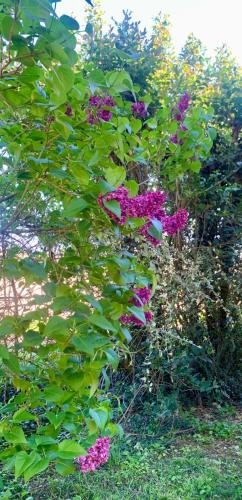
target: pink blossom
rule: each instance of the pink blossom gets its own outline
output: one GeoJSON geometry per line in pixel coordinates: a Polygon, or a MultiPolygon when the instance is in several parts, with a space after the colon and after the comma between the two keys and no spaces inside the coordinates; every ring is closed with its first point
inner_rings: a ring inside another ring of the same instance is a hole
{"type": "Polygon", "coordinates": [[[174,114],[174,116],[175,120],[179,122],[183,121],[184,117],[185,116],[181,113],[178,112],[174,114]]]}
{"type": "Polygon", "coordinates": [[[114,221],[120,225],[124,225],[128,217],[135,217],[140,218],[145,217],[149,219],[139,230],[140,233],[154,245],[158,245],[160,241],[149,234],[149,228],[152,227],[152,219],[156,219],[161,222],[163,228],[163,232],[171,236],[185,227],[188,217],[188,212],[181,208],[177,213],[171,216],[167,215],[163,207],[166,197],[163,192],[148,192],[142,195],[138,195],[132,198],[129,198],[127,189],[121,186],[119,188],[112,192],[105,195],[100,195],[98,199],[99,204],[114,221]],[[104,201],[116,200],[119,203],[121,211],[120,217],[118,217],[114,214],[105,206],[104,201]]]}
{"type": "Polygon", "coordinates": [[[147,114],[147,109],[146,111],[145,103],[141,101],[138,101],[132,105],[132,112],[136,117],[145,118],[147,114]]]}
{"type": "Polygon", "coordinates": [[[110,449],[110,438],[106,437],[102,437],[97,439],[94,445],[90,447],[87,451],[87,455],[78,457],[76,460],[79,466],[81,471],[85,474],[94,471],[102,465],[108,461],[110,449]]]}
{"type": "Polygon", "coordinates": [[[100,195],[98,198],[98,202],[100,206],[104,209],[109,216],[110,218],[114,219],[116,223],[122,225],[126,222],[127,214],[127,209],[129,201],[128,200],[128,190],[121,186],[119,188],[112,192],[104,195],[100,195]],[[120,218],[119,218],[104,206],[104,201],[110,201],[112,200],[116,200],[120,205],[121,210],[121,214],[120,218]]]}
{"type": "MultiPolygon", "coordinates": [[[[187,222],[189,213],[184,209],[179,209],[177,213],[171,216],[167,215],[155,216],[161,223],[163,228],[163,232],[171,236],[175,234],[178,230],[182,230],[185,226],[187,222]]],[[[140,233],[144,235],[154,246],[160,244],[160,241],[149,234],[149,228],[153,226],[151,222],[147,222],[146,224],[139,229],[140,233]]]]}
{"type": "MultiPolygon", "coordinates": [[[[134,294],[134,295],[130,300],[130,302],[134,304],[137,307],[141,307],[149,302],[151,296],[151,292],[150,288],[146,287],[141,287],[143,288],[135,288],[132,290],[134,294]]],[[[120,321],[124,324],[133,324],[137,326],[143,326],[144,322],[140,320],[134,315],[133,314],[131,315],[125,314],[120,317],[120,321]]],[[[151,321],[152,317],[152,315],[151,311],[145,311],[144,313],[146,321],[147,322],[151,321]]]]}
{"type": "Polygon", "coordinates": [[[174,135],[170,137],[170,141],[174,144],[176,144],[183,145],[184,141],[182,139],[178,139],[178,135],[177,133],[175,134],[174,135]]]}
{"type": "Polygon", "coordinates": [[[186,92],[185,92],[180,99],[177,106],[178,110],[182,113],[183,113],[187,110],[189,106],[190,98],[189,94],[186,92]]]}
{"type": "Polygon", "coordinates": [[[135,288],[133,289],[134,297],[131,298],[130,302],[134,303],[135,306],[140,307],[141,307],[149,302],[151,296],[151,292],[150,288],[146,287],[142,287],[144,288],[135,288]]]}
{"type": "Polygon", "coordinates": [[[138,195],[132,198],[128,198],[128,190],[122,187],[120,187],[111,193],[104,195],[99,196],[98,202],[110,217],[114,219],[118,224],[123,225],[126,221],[128,217],[133,218],[137,218],[148,217],[153,218],[156,213],[160,213],[162,205],[165,203],[166,197],[163,192],[147,192],[142,195],[138,195]],[[119,202],[121,209],[121,215],[120,220],[106,208],[103,203],[104,200],[108,201],[113,199],[119,202]]]}
{"type": "Polygon", "coordinates": [[[89,105],[95,107],[99,107],[104,106],[113,107],[115,106],[115,102],[113,97],[111,96],[102,97],[100,96],[91,96],[89,99],[89,105]]]}
{"type": "Polygon", "coordinates": [[[184,125],[180,125],[180,126],[177,133],[170,137],[170,141],[174,144],[178,144],[181,145],[185,142],[184,141],[182,138],[178,139],[178,137],[179,131],[184,132],[188,130],[186,126],[184,125]]]}
{"type": "Polygon", "coordinates": [[[102,99],[102,104],[105,106],[113,107],[115,106],[115,102],[113,97],[111,96],[107,96],[102,99]]]}
{"type": "Polygon", "coordinates": [[[54,115],[48,115],[46,119],[47,123],[51,123],[55,121],[55,119],[54,115]]]}
{"type": "Polygon", "coordinates": [[[98,123],[99,121],[99,120],[95,114],[94,115],[93,111],[88,108],[87,111],[87,120],[89,124],[93,125],[98,123]]]}
{"type": "MultiPolygon", "coordinates": [[[[129,315],[125,314],[120,317],[120,321],[124,324],[133,324],[137,326],[143,326],[145,323],[137,318],[137,317],[133,315],[129,315]]],[[[144,313],[146,321],[146,322],[150,322],[153,316],[152,312],[150,311],[145,311],[144,313]]]]}
{"type": "Polygon", "coordinates": [[[100,110],[99,110],[97,114],[98,118],[99,118],[107,122],[109,122],[111,119],[113,115],[111,111],[103,109],[102,109],[100,110]]]}
{"type": "Polygon", "coordinates": [[[155,213],[160,210],[160,207],[164,204],[166,200],[166,195],[162,192],[147,192],[142,195],[138,195],[133,198],[129,199],[128,210],[128,217],[135,217],[140,218],[148,216],[149,217],[154,217],[155,213]]]}
{"type": "Polygon", "coordinates": [[[115,102],[112,96],[100,97],[102,96],[91,96],[89,99],[89,106],[86,111],[87,111],[87,119],[88,123],[93,124],[97,124],[101,120],[108,122],[111,120],[112,116],[112,112],[109,110],[105,109],[105,105],[107,107],[113,107],[115,106],[115,102]]]}
{"type": "Polygon", "coordinates": [[[170,137],[170,141],[174,144],[177,144],[178,142],[178,138],[177,134],[174,134],[174,135],[170,137]]]}
{"type": "Polygon", "coordinates": [[[179,122],[181,122],[184,120],[185,114],[189,106],[190,101],[190,97],[188,93],[186,91],[181,97],[176,107],[173,115],[175,120],[179,122]]]}
{"type": "Polygon", "coordinates": [[[102,98],[98,96],[92,96],[89,98],[89,102],[90,106],[96,107],[100,107],[102,104],[102,98]]]}
{"type": "Polygon", "coordinates": [[[69,117],[71,117],[73,115],[73,111],[71,105],[69,104],[67,104],[66,107],[65,115],[69,117]]]}

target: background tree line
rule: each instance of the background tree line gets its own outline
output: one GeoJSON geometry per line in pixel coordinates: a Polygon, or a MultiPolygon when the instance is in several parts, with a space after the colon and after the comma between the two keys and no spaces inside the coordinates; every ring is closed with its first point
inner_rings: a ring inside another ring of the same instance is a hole
{"type": "MultiPolygon", "coordinates": [[[[178,145],[176,155],[176,166],[172,165],[173,176],[169,174],[171,166],[162,155],[144,164],[138,162],[132,166],[129,176],[139,182],[141,190],[152,186],[169,190],[171,200],[178,208],[184,207],[190,212],[190,222],[185,235],[174,238],[157,250],[143,246],[140,259],[147,264],[151,262],[159,277],[157,291],[153,300],[155,319],[153,326],[135,333],[131,349],[133,356],[124,363],[120,384],[125,393],[127,380],[134,382],[130,393],[141,387],[137,400],[154,401],[154,394],[158,399],[159,405],[174,409],[181,402],[209,402],[215,398],[221,401],[231,398],[238,399],[241,376],[241,344],[240,281],[239,274],[241,234],[241,172],[242,150],[241,134],[242,126],[242,74],[241,69],[226,46],[218,48],[213,59],[208,54],[200,41],[191,33],[178,56],[175,52],[171,37],[169,19],[161,14],[155,19],[151,33],[140,27],[140,23],[133,19],[132,12],[124,11],[122,21],[113,20],[110,28],[106,28],[100,4],[96,1],[96,7],[87,15],[87,31],[82,49],[82,64],[108,71],[115,69],[128,71],[137,89],[145,96],[152,95],[152,106],[148,108],[150,118],[167,104],[172,105],[177,99],[177,94],[189,93],[192,103],[207,108],[213,139],[213,146],[208,158],[203,161],[194,163],[190,171],[186,169],[187,159],[178,145]]],[[[135,249],[135,240],[126,242],[135,249]]],[[[133,100],[132,94],[127,92],[126,99],[133,100]]],[[[156,134],[156,123],[149,135],[156,134]]]]}

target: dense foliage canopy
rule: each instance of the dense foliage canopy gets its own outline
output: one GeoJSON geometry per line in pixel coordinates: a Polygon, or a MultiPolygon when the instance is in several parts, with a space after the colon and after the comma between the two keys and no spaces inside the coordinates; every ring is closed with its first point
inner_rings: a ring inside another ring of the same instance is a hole
{"type": "Polygon", "coordinates": [[[125,401],[126,393],[123,385],[130,376],[130,355],[134,366],[133,386],[129,384],[129,391],[136,391],[136,384],[141,384],[140,395],[158,393],[163,405],[167,398],[177,402],[184,391],[199,395],[217,392],[227,397],[236,392],[239,352],[238,314],[239,296],[236,271],[238,264],[239,169],[241,154],[241,72],[224,48],[217,52],[215,68],[206,56],[199,41],[190,36],[179,58],[174,55],[167,20],[157,19],[150,38],[128,14],[107,33],[103,32],[99,9],[89,11],[84,35],[76,20],[66,15],[58,17],[52,1],[2,0],[0,6],[1,58],[0,66],[1,120],[1,170],[0,193],[1,272],[0,373],[2,381],[0,434],[3,446],[0,456],[9,468],[15,468],[16,477],[23,475],[26,481],[54,463],[58,473],[65,475],[74,470],[76,456],[86,472],[91,465],[85,455],[87,448],[107,454],[109,438],[122,431],[120,425],[113,422],[114,381],[116,377],[125,401]],[[188,228],[183,232],[189,211],[188,228]],[[114,374],[122,358],[118,374],[114,374]]]}

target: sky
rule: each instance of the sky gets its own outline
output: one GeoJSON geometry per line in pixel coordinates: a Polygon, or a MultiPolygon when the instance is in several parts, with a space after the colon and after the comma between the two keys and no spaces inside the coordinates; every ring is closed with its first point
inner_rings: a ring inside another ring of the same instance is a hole
{"type": "MultiPolygon", "coordinates": [[[[152,20],[160,11],[165,14],[169,14],[172,25],[171,33],[177,52],[181,49],[188,35],[193,32],[203,43],[207,48],[210,55],[212,55],[215,48],[226,43],[242,66],[242,0],[102,0],[103,7],[106,12],[106,17],[107,21],[113,17],[116,19],[122,19],[122,9],[132,10],[135,20],[140,20],[142,25],[150,28],[152,24],[152,20]]],[[[84,0],[62,0],[57,6],[57,10],[59,14],[72,14],[81,24],[84,16],[84,10],[87,4],[84,0]]]]}

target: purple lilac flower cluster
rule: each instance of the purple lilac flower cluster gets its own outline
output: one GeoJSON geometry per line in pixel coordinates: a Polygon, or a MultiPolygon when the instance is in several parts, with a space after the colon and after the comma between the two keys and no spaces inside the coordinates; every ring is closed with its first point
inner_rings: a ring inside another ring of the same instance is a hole
{"type": "Polygon", "coordinates": [[[177,122],[182,124],[179,127],[177,132],[172,136],[171,136],[170,140],[173,144],[177,144],[182,145],[184,141],[181,137],[179,140],[179,132],[183,132],[187,131],[187,130],[186,126],[181,123],[184,119],[185,118],[185,114],[189,106],[190,101],[190,97],[188,93],[186,92],[180,99],[175,110],[174,111],[174,117],[177,122]]]}
{"type": "MultiPolygon", "coordinates": [[[[171,236],[175,234],[178,230],[182,230],[186,225],[188,218],[188,212],[184,209],[180,209],[175,214],[171,216],[163,214],[155,214],[155,218],[161,222],[163,232],[171,236]]],[[[155,238],[149,234],[149,228],[153,225],[150,221],[140,228],[140,233],[147,239],[155,246],[160,245],[160,240],[155,238]]]]}
{"type": "Polygon", "coordinates": [[[139,101],[135,103],[134,103],[131,108],[132,112],[135,117],[145,119],[147,115],[147,112],[146,107],[144,102],[140,101],[139,101]]]}
{"type": "Polygon", "coordinates": [[[100,195],[98,198],[98,202],[100,206],[104,209],[110,218],[114,219],[117,224],[121,225],[125,224],[127,218],[127,214],[129,205],[128,190],[122,186],[119,187],[119,188],[112,192],[104,195],[100,195]],[[112,201],[110,200],[114,200],[118,202],[120,206],[121,211],[121,215],[119,218],[104,206],[104,201],[112,201]]]}
{"type": "Polygon", "coordinates": [[[162,192],[147,192],[142,195],[138,195],[132,198],[128,198],[128,190],[121,186],[114,191],[105,195],[100,195],[98,199],[99,204],[106,212],[110,217],[114,219],[117,224],[122,225],[126,222],[127,218],[138,218],[147,217],[151,218],[154,217],[154,213],[158,212],[165,201],[167,196],[162,192]],[[106,201],[115,200],[119,202],[121,210],[121,217],[119,218],[110,211],[104,206],[104,200],[106,201]]]}
{"type": "Polygon", "coordinates": [[[160,210],[160,207],[164,204],[166,200],[166,195],[162,192],[147,192],[142,195],[138,195],[133,198],[129,199],[129,203],[127,216],[137,218],[148,217],[152,217],[154,213],[160,210]]]}
{"type": "MultiPolygon", "coordinates": [[[[120,321],[124,324],[132,324],[138,326],[144,326],[144,323],[133,315],[123,315],[120,317],[120,321]]],[[[145,311],[144,313],[146,321],[146,322],[150,322],[153,316],[151,311],[145,311]]]]}
{"type": "Polygon", "coordinates": [[[108,461],[110,448],[110,438],[106,437],[102,437],[97,439],[94,445],[90,447],[87,451],[87,455],[78,457],[75,461],[79,465],[80,469],[84,474],[95,471],[95,470],[108,461]]]}
{"type": "MultiPolygon", "coordinates": [[[[148,287],[145,287],[141,288],[134,288],[133,291],[134,295],[130,300],[130,302],[134,304],[137,307],[142,307],[148,303],[150,299],[151,295],[151,291],[148,287]]],[[[135,316],[133,315],[129,315],[125,314],[120,317],[120,321],[124,324],[133,324],[137,326],[142,326],[145,324],[135,316]]],[[[150,311],[145,311],[144,313],[146,321],[147,322],[151,321],[152,317],[152,312],[150,311]]]]}
{"type": "Polygon", "coordinates": [[[183,121],[185,117],[185,113],[187,110],[189,106],[190,101],[190,97],[188,93],[187,92],[183,94],[179,101],[177,105],[177,108],[174,113],[174,117],[177,121],[181,122],[183,121]]]}
{"type": "Polygon", "coordinates": [[[107,107],[111,108],[115,106],[115,102],[112,96],[101,97],[99,96],[91,96],[89,99],[89,105],[87,109],[87,120],[89,124],[96,124],[100,122],[100,120],[102,120],[106,122],[110,121],[113,115],[113,114],[110,110],[106,109],[107,107]]]}
{"type": "Polygon", "coordinates": [[[99,204],[114,221],[120,225],[125,224],[127,218],[138,218],[147,217],[148,221],[139,229],[139,232],[154,245],[158,245],[160,241],[149,234],[149,229],[152,225],[152,219],[156,219],[162,223],[163,232],[171,236],[185,227],[188,217],[188,213],[185,209],[181,209],[175,214],[171,216],[167,215],[163,207],[166,200],[166,195],[162,192],[147,192],[142,195],[138,195],[132,198],[128,198],[128,190],[121,186],[118,189],[105,195],[100,195],[98,199],[99,204]],[[115,200],[119,203],[121,211],[121,215],[119,218],[104,206],[104,201],[109,201],[111,200],[115,200]]]}
{"type": "Polygon", "coordinates": [[[135,306],[140,307],[148,303],[151,297],[151,292],[150,288],[146,287],[142,287],[144,288],[135,288],[133,289],[134,297],[131,298],[131,301],[135,306]]]}
{"type": "Polygon", "coordinates": [[[68,103],[67,105],[66,103],[66,107],[65,114],[66,116],[71,117],[73,114],[72,106],[68,103]]]}

